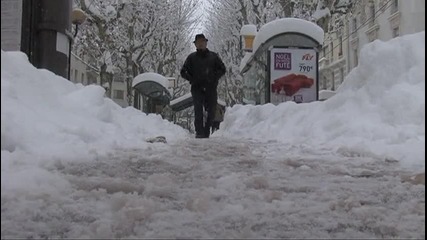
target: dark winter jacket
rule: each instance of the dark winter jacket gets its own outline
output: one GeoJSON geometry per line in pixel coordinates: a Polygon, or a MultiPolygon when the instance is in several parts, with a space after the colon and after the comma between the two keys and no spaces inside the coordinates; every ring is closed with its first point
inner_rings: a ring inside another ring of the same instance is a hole
{"type": "Polygon", "coordinates": [[[210,51],[207,48],[205,51],[197,50],[197,52],[191,53],[187,58],[182,68],[180,73],[183,78],[188,80],[192,85],[205,87],[210,86],[218,86],[218,80],[225,74],[226,70],[224,64],[218,55],[214,52],[210,51]]]}

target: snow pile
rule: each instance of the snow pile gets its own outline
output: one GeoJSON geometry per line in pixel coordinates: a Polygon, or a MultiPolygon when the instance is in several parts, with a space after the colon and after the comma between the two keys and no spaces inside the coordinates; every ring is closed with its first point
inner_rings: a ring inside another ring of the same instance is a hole
{"type": "Polygon", "coordinates": [[[166,89],[170,88],[169,87],[169,80],[165,77],[157,73],[151,72],[147,72],[139,75],[134,78],[132,83],[132,87],[134,87],[140,83],[143,82],[148,82],[150,81],[155,82],[161,85],[166,89]]]}
{"type": "Polygon", "coordinates": [[[388,42],[376,41],[365,46],[361,51],[359,65],[347,77],[335,95],[326,101],[306,104],[298,104],[291,102],[283,103],[277,106],[270,104],[262,106],[247,106],[237,105],[226,111],[225,121],[221,124],[221,130],[215,134],[240,138],[245,137],[279,140],[286,146],[293,145],[303,145],[313,149],[323,149],[349,155],[357,154],[377,157],[401,162],[403,167],[418,168],[425,168],[425,148],[425,32],[399,37],[388,42]]]}
{"type": "Polygon", "coordinates": [[[286,33],[300,33],[311,37],[315,40],[320,44],[323,44],[324,37],[324,33],[323,29],[314,23],[302,19],[294,18],[281,18],[283,19],[278,19],[270,22],[262,26],[256,36],[254,40],[253,49],[253,53],[255,53],[261,45],[271,38],[279,34],[286,33]]]}
{"type": "MultiPolygon", "coordinates": [[[[145,146],[147,138],[163,135],[169,142],[188,137],[188,132],[156,115],[147,115],[131,107],[123,109],[111,100],[104,97],[104,89],[99,86],[92,85],[84,87],[80,84],[75,84],[46,70],[38,70],[31,65],[23,53],[1,51],[1,141],[2,157],[4,150],[14,154],[20,151],[30,155],[42,157],[60,157],[65,159],[81,157],[85,158],[94,153],[104,153],[115,147],[124,146],[128,147],[145,146]]],[[[2,158],[2,171],[4,159],[2,158]]]]}

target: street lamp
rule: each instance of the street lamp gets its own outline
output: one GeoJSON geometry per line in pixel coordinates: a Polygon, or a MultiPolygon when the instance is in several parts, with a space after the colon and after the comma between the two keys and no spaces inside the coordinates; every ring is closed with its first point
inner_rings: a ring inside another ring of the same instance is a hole
{"type": "Polygon", "coordinates": [[[78,26],[84,23],[87,17],[84,11],[78,8],[76,8],[72,10],[71,15],[71,23],[75,25],[75,34],[74,32],[73,37],[72,41],[70,41],[69,53],[68,72],[68,77],[70,81],[71,74],[71,60],[72,54],[71,56],[72,48],[72,43],[78,32],[78,26]]]}
{"type": "Polygon", "coordinates": [[[72,24],[75,24],[76,26],[84,23],[87,17],[83,10],[82,10],[78,8],[73,9],[73,10],[71,14],[71,18],[72,24]]]}
{"type": "Polygon", "coordinates": [[[243,44],[242,49],[247,52],[252,52],[253,48],[253,42],[255,37],[257,33],[257,29],[255,25],[243,25],[240,32],[241,37],[243,37],[243,44]]]}

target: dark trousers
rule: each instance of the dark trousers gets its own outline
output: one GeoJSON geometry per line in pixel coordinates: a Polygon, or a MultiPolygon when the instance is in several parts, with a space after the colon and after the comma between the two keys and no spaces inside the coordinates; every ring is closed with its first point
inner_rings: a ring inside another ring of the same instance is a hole
{"type": "Polygon", "coordinates": [[[217,92],[216,87],[208,88],[210,87],[202,87],[191,85],[191,92],[193,99],[194,108],[195,114],[195,119],[194,123],[196,132],[196,135],[202,135],[209,138],[210,133],[210,129],[212,125],[213,120],[215,116],[216,107],[217,103],[217,92]],[[203,117],[203,107],[207,112],[207,119],[205,123],[203,117]]]}
{"type": "Polygon", "coordinates": [[[212,128],[212,133],[216,131],[217,130],[219,130],[220,122],[218,121],[213,121],[212,128]]]}

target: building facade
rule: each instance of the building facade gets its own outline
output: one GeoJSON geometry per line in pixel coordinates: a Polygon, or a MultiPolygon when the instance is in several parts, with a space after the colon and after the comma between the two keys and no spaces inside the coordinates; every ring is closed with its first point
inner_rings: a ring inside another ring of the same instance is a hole
{"type": "Polygon", "coordinates": [[[113,76],[113,80],[111,88],[111,99],[119,105],[123,107],[125,107],[129,106],[129,101],[128,103],[127,96],[128,92],[126,82],[126,76],[123,75],[119,73],[115,73],[113,76]]]}
{"type": "MultiPolygon", "coordinates": [[[[320,89],[331,90],[336,90],[343,81],[345,76],[354,68],[358,65],[359,55],[363,46],[375,40],[387,41],[393,38],[403,35],[416,33],[425,30],[425,0],[359,0],[353,5],[349,12],[341,16],[342,24],[338,27],[325,31],[325,42],[319,60],[320,89]]],[[[329,21],[334,21],[334,17],[326,16],[329,21]]],[[[319,19],[318,23],[325,20],[326,19],[319,19]]]]}
{"type": "Polygon", "coordinates": [[[348,26],[344,25],[340,30],[332,32],[325,33],[325,41],[322,50],[319,54],[319,90],[330,90],[335,91],[339,85],[343,82],[346,75],[349,71],[347,64],[348,62],[348,41],[344,40],[345,34],[348,30],[348,26]]]}
{"type": "MultiPolygon", "coordinates": [[[[75,83],[80,83],[84,85],[88,85],[92,84],[101,85],[100,72],[98,68],[88,63],[91,60],[80,57],[72,53],[71,57],[70,72],[70,80],[75,83]]],[[[102,85],[105,89],[111,91],[111,98],[114,102],[123,107],[129,106],[127,99],[127,88],[124,76],[119,73],[113,73],[113,81],[111,85],[105,84],[102,85]]]]}
{"type": "Polygon", "coordinates": [[[80,83],[84,85],[97,84],[99,85],[100,83],[99,73],[99,69],[93,66],[88,63],[82,58],[79,57],[73,53],[71,54],[70,67],[70,81],[74,82],[75,83],[80,83]]]}

